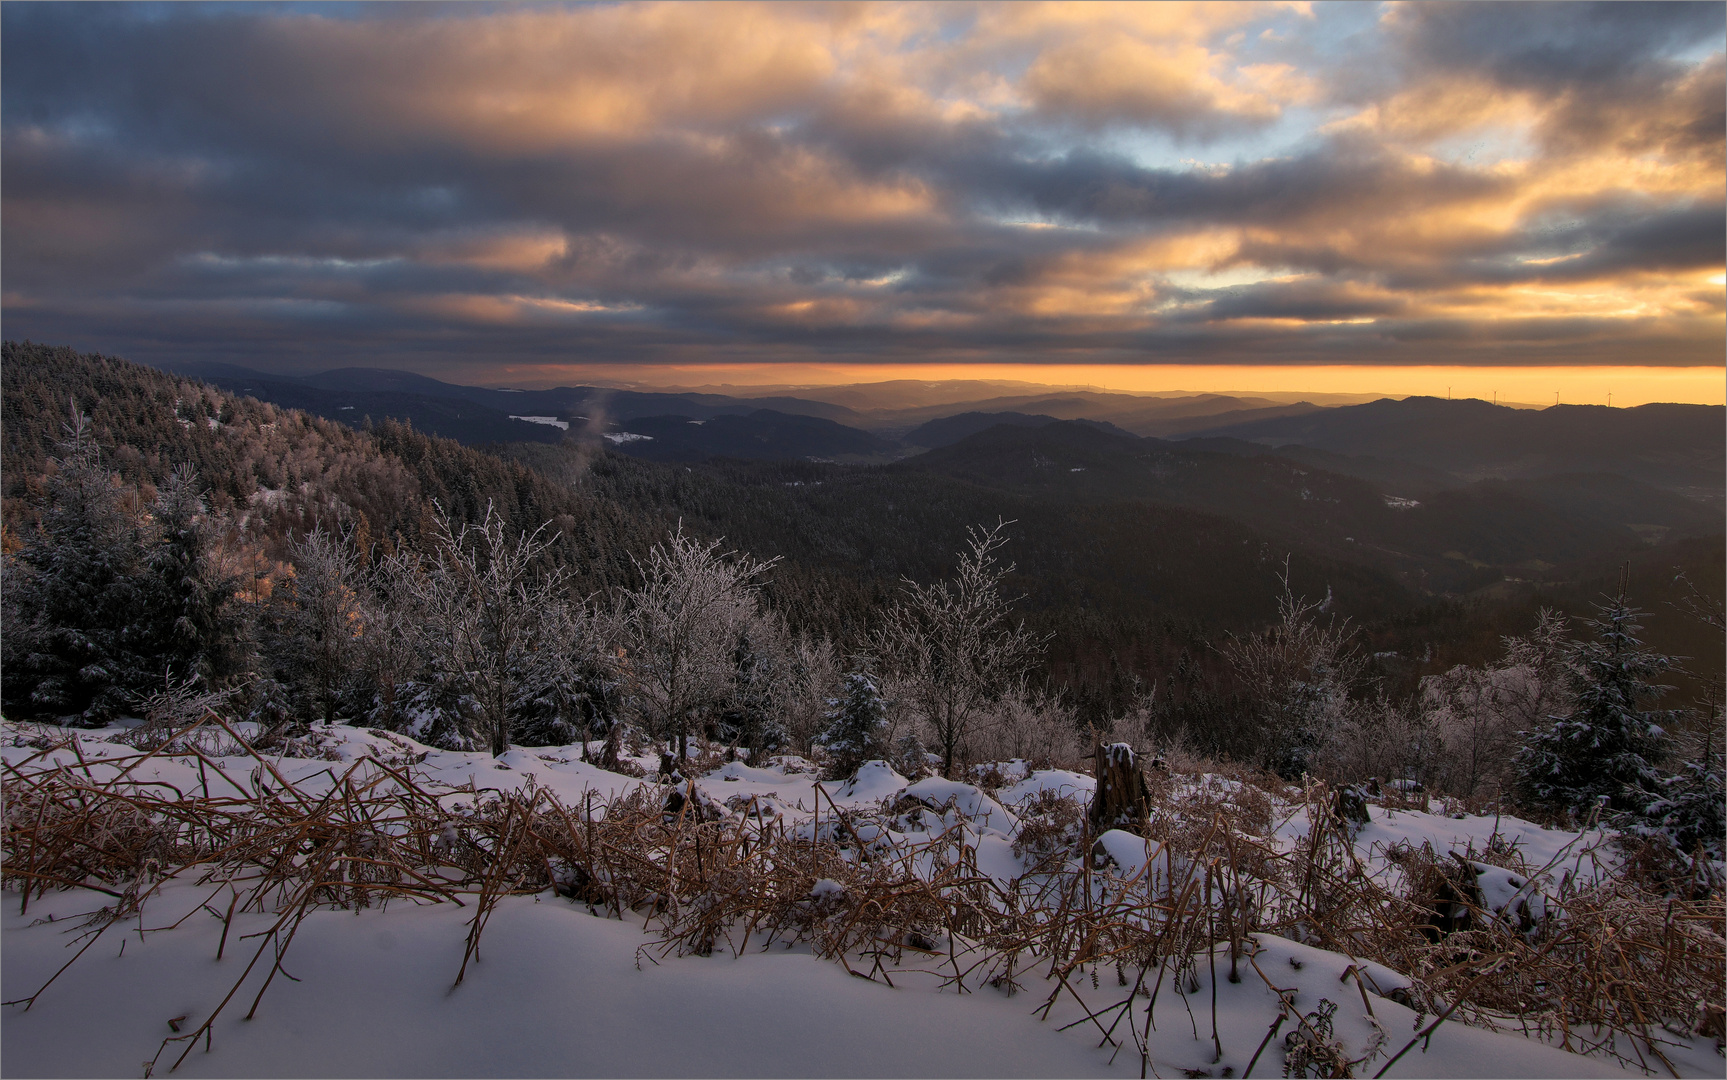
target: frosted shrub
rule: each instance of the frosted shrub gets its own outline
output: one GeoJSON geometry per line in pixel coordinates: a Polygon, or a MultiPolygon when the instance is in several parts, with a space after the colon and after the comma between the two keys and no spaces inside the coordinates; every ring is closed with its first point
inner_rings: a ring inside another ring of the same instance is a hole
{"type": "Polygon", "coordinates": [[[1327,732],[1312,757],[1312,772],[1330,782],[1349,784],[1372,777],[1414,781],[1430,787],[1447,756],[1447,749],[1437,724],[1423,712],[1382,699],[1351,705],[1327,732]]]}
{"type": "Polygon", "coordinates": [[[1479,669],[1461,665],[1442,674],[1422,679],[1419,708],[1435,727],[1446,750],[1432,781],[1440,790],[1468,799],[1508,790],[1515,784],[1511,761],[1520,743],[1519,732],[1537,729],[1550,717],[1570,709],[1570,690],[1564,666],[1566,620],[1544,608],[1529,636],[1504,638],[1506,653],[1500,661],[1479,669]]]}
{"type": "Polygon", "coordinates": [[[1349,692],[1359,678],[1365,661],[1350,641],[1352,634],[1347,621],[1320,623],[1317,615],[1329,608],[1331,596],[1317,603],[1293,596],[1285,569],[1278,621],[1259,634],[1230,641],[1223,653],[1247,691],[1262,732],[1264,763],[1288,779],[1298,777],[1310,767],[1310,757],[1347,715],[1349,692]]]}
{"type": "Polygon", "coordinates": [[[561,570],[545,568],[546,556],[555,537],[544,527],[512,534],[490,503],[483,522],[458,527],[448,519],[439,523],[432,555],[415,566],[404,566],[396,579],[411,595],[411,604],[418,617],[413,626],[421,659],[431,668],[435,693],[425,703],[442,711],[460,702],[463,733],[498,756],[509,748],[511,715],[528,689],[562,677],[561,670],[545,671],[545,665],[560,665],[560,609],[563,586],[561,570]]]}
{"type": "Polygon", "coordinates": [[[801,754],[807,754],[813,749],[814,741],[826,727],[827,702],[837,694],[840,681],[840,661],[830,640],[820,637],[800,635],[788,640],[783,695],[779,705],[778,722],[784,727],[787,744],[801,754]]]}
{"type": "Polygon", "coordinates": [[[1004,761],[1023,759],[1034,768],[1070,766],[1084,758],[1090,749],[1071,709],[1053,695],[1029,691],[1023,684],[997,702],[992,716],[979,725],[978,732],[967,748],[967,758],[977,761],[1004,761]]]}
{"type": "Polygon", "coordinates": [[[757,582],[775,563],[721,550],[722,540],[703,542],[685,534],[681,525],[662,543],[654,545],[645,561],[636,564],[642,583],[621,594],[617,618],[626,657],[625,669],[630,701],[639,723],[661,739],[676,740],[680,755],[687,754],[688,739],[696,723],[698,710],[725,696],[734,670],[733,651],[741,634],[758,619],[757,582]]]}
{"type": "Polygon", "coordinates": [[[943,756],[943,774],[951,777],[963,751],[1004,693],[1035,661],[1047,643],[1008,618],[1014,599],[1003,594],[1002,585],[1015,566],[1002,564],[995,554],[1008,542],[1003,533],[1009,522],[999,522],[993,528],[971,528],[953,579],[926,586],[907,580],[876,636],[876,648],[911,712],[943,756]]]}

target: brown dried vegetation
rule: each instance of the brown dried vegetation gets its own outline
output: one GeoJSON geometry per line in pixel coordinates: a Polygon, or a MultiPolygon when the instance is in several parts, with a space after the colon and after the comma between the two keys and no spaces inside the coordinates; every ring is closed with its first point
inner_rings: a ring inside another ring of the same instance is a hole
{"type": "MultiPolygon", "coordinates": [[[[888,981],[908,967],[934,972],[960,993],[986,983],[1011,993],[1037,980],[1049,989],[1042,1015],[1067,994],[1102,1039],[1150,1059],[1134,1000],[1198,987],[1200,970],[1257,979],[1255,934],[1278,934],[1407,973],[1412,986],[1385,994],[1433,1017],[1403,1051],[1447,1018],[1529,1034],[1654,1070],[1673,1034],[1718,1030],[1723,989],[1723,897],[1717,884],[1694,881],[1683,890],[1636,871],[1567,878],[1549,900],[1554,916],[1521,926],[1481,910],[1480,893],[1453,887],[1444,902],[1471,910],[1449,933],[1433,931],[1438,884],[1456,878],[1455,858],[1420,849],[1397,852],[1398,875],[1375,875],[1360,857],[1323,784],[1296,789],[1258,777],[1157,778],[1149,786],[1148,871],[1123,878],[1077,855],[1087,850],[1079,805],[1047,796],[1026,810],[1016,849],[1041,861],[1007,883],[981,872],[962,822],[908,841],[888,806],[864,814],[819,797],[815,821],[793,824],[751,799],[725,808],[688,786],[644,785],[606,805],[566,806],[544,790],[427,789],[408,762],[366,759],[327,769],[317,789],[289,782],[230,726],[210,713],[127,758],[87,759],[75,738],[41,738],[34,756],[5,768],[4,883],[27,906],[50,889],[87,888],[112,898],[87,926],[83,951],[174,879],[208,889],[210,910],[274,915],[226,997],[196,1029],[167,1037],[155,1057],[176,1067],[262,964],[268,973],[248,1008],[254,1014],[309,911],[324,907],[356,908],[398,900],[456,904],[472,911],[460,983],[500,897],[550,889],[603,915],[643,918],[652,935],[641,960],[794,941],[864,977],[888,981]],[[191,791],[143,778],[143,763],[169,752],[194,765],[202,781],[191,791]],[[1304,812],[1313,825],[1296,845],[1273,842],[1279,820],[1304,812]],[[1098,1008],[1099,972],[1114,969],[1120,1000],[1098,1008]],[[246,776],[211,751],[238,750],[253,766],[246,776]]],[[[1315,1060],[1329,1052],[1322,1022],[1287,1005],[1266,1041],[1287,1021],[1296,1050],[1315,1060]]],[[[1538,877],[1513,848],[1462,856],[1538,877]]]]}

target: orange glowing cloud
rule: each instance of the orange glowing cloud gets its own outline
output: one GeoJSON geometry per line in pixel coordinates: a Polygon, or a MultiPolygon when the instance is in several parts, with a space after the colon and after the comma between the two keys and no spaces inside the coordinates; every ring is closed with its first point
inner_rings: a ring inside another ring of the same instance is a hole
{"type": "Polygon", "coordinates": [[[1714,371],[1727,333],[1727,124],[1723,10],[1717,5],[922,4],[622,4],[580,7],[148,9],[8,5],[4,12],[4,238],[8,332],[139,356],[280,350],[281,362],[491,364],[768,362],[817,371],[829,365],[1071,362],[1104,371],[1242,365],[1242,370],[1608,368],[1653,364],[1714,371]]]}

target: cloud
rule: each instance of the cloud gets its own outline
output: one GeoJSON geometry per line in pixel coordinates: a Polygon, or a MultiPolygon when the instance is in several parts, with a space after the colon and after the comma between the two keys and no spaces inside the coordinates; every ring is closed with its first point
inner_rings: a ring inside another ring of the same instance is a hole
{"type": "Polygon", "coordinates": [[[1157,128],[1182,136],[1204,136],[1236,128],[1264,126],[1280,116],[1279,103],[1263,92],[1226,82],[1217,73],[1223,58],[1194,45],[1162,48],[1125,37],[1102,42],[1074,41],[1042,51],[1025,75],[1024,88],[1036,110],[1053,117],[1075,119],[1092,126],[1116,124],[1157,128]]]}
{"type": "Polygon", "coordinates": [[[381,8],[8,5],[0,11],[0,143],[8,334],[84,344],[147,359],[171,354],[315,364],[856,358],[1260,361],[1330,351],[1362,361],[1489,357],[1496,349],[1535,361],[1720,356],[1725,69],[1720,6],[1421,4],[1371,17],[1288,5],[663,5],[381,8]]]}

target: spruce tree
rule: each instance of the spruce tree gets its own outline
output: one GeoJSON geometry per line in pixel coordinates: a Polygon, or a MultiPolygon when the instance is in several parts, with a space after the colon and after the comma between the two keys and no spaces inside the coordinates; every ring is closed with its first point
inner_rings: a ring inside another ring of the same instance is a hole
{"type": "Polygon", "coordinates": [[[1641,613],[1630,606],[1623,589],[1589,624],[1595,631],[1594,639],[1573,644],[1567,661],[1575,699],[1571,711],[1536,731],[1523,733],[1527,741],[1516,759],[1519,788],[1525,800],[1548,809],[1583,813],[1599,803],[1615,813],[1642,812],[1662,779],[1653,762],[1659,757],[1668,725],[1676,714],[1670,710],[1647,710],[1643,705],[1667,689],[1652,680],[1674,665],[1672,659],[1645,649],[1637,635],[1641,613]]]}
{"type": "Polygon", "coordinates": [[[1689,857],[1700,850],[1706,858],[1721,860],[1727,838],[1727,792],[1719,759],[1708,759],[1684,762],[1677,773],[1662,780],[1656,787],[1633,830],[1643,835],[1663,837],[1680,853],[1689,857]]]}
{"type": "Polygon", "coordinates": [[[830,700],[827,715],[828,727],[815,741],[833,757],[832,775],[836,778],[851,775],[863,761],[885,756],[884,742],[887,732],[886,704],[873,679],[866,673],[852,672],[845,675],[841,696],[830,700]]]}
{"type": "Polygon", "coordinates": [[[124,486],[101,459],[88,418],[74,411],[61,457],[55,458],[39,529],[28,532],[16,557],[7,560],[6,693],[8,711],[16,715],[76,716],[84,723],[102,724],[132,704],[138,694],[160,688],[165,673],[148,654],[154,636],[144,565],[145,537],[135,491],[124,486]]]}
{"type": "Polygon", "coordinates": [[[777,717],[778,707],[775,691],[777,658],[770,652],[758,649],[747,627],[740,632],[732,654],[733,671],[730,688],[719,718],[718,730],[721,740],[735,746],[745,746],[753,761],[778,749],[787,740],[784,725],[777,717]]]}
{"type": "Polygon", "coordinates": [[[223,572],[216,558],[217,526],[209,520],[195,470],[185,464],[176,467],[158,490],[158,496],[151,509],[157,531],[147,555],[150,614],[157,622],[152,650],[171,678],[196,678],[207,687],[216,688],[241,671],[245,663],[243,625],[233,602],[239,583],[235,576],[223,572]]]}

